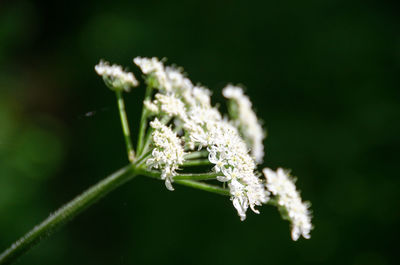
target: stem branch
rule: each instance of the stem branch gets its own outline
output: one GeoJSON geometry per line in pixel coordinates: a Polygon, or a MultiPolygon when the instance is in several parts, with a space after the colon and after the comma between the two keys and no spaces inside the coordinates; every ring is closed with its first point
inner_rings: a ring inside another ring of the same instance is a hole
{"type": "Polygon", "coordinates": [[[135,154],[133,148],[133,147],[130,136],[130,131],[126,113],[125,110],[125,106],[122,94],[122,91],[118,90],[116,90],[116,94],[118,105],[121,122],[127,151],[128,159],[132,164],[135,158],[135,154]]]}
{"type": "MultiPolygon", "coordinates": [[[[147,125],[147,119],[148,111],[145,106],[143,106],[140,124],[139,131],[139,133],[137,145],[137,151],[139,155],[142,154],[143,148],[143,142],[147,125]]],[[[152,88],[149,84],[146,88],[145,96],[144,101],[150,99],[152,91],[152,88]]]]}
{"type": "Polygon", "coordinates": [[[198,151],[189,153],[184,156],[185,161],[186,160],[200,158],[204,158],[208,157],[208,151],[204,150],[200,151],[198,151]]]}
{"type": "Polygon", "coordinates": [[[230,194],[229,190],[221,187],[204,183],[191,180],[176,180],[175,182],[179,184],[194,188],[210,192],[222,195],[229,196],[230,194]]]}
{"type": "Polygon", "coordinates": [[[192,160],[184,161],[183,166],[184,167],[194,166],[211,165],[210,161],[206,159],[199,159],[197,160],[192,160]]]}
{"type": "MultiPolygon", "coordinates": [[[[187,173],[179,174],[173,177],[174,180],[197,180],[195,181],[202,180],[207,180],[216,179],[217,176],[221,176],[222,174],[223,173],[218,173],[210,172],[208,173],[193,173],[195,174],[187,173]]],[[[137,174],[138,174],[158,179],[161,179],[161,172],[158,171],[148,170],[137,168],[139,169],[136,169],[137,174]]]]}

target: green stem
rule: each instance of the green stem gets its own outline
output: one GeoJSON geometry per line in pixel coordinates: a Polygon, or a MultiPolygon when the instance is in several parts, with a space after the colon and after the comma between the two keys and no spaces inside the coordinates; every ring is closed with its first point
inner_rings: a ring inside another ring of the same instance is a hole
{"type": "Polygon", "coordinates": [[[230,193],[228,189],[225,189],[217,186],[204,183],[190,180],[176,180],[175,182],[179,184],[194,188],[210,192],[222,195],[229,196],[230,196],[230,193]]]}
{"type": "Polygon", "coordinates": [[[178,126],[175,127],[173,131],[178,134],[181,130],[183,128],[183,124],[185,123],[181,122],[178,126]]]}
{"type": "Polygon", "coordinates": [[[121,185],[135,176],[136,174],[132,165],[127,165],[94,185],[52,214],[46,219],[13,244],[0,255],[0,265],[10,264],[42,240],[50,236],[53,232],[67,223],[77,215],[114,189],[121,185]]]}
{"type": "Polygon", "coordinates": [[[146,158],[149,158],[151,156],[152,152],[152,150],[150,151],[146,152],[148,153],[143,153],[138,159],[137,157],[136,163],[138,167],[142,166],[146,161],[146,158]]]}
{"type": "MultiPolygon", "coordinates": [[[[207,173],[193,173],[195,174],[188,173],[178,174],[172,178],[175,180],[173,181],[178,180],[197,180],[195,181],[202,180],[207,180],[216,179],[217,176],[221,176],[221,173],[218,173],[211,172],[207,173]]],[[[161,179],[161,172],[158,171],[146,170],[142,168],[137,168],[139,169],[136,169],[137,174],[138,174],[158,179],[161,179]]]]}
{"type": "MultiPolygon", "coordinates": [[[[218,173],[210,172],[211,173],[193,174],[179,174],[173,177],[174,183],[206,191],[217,194],[229,196],[230,194],[229,190],[221,187],[201,182],[198,182],[198,180],[208,180],[213,179],[222,174],[218,173]]],[[[139,168],[137,172],[143,175],[160,180],[161,178],[161,173],[154,171],[147,171],[139,168]]]]}
{"type": "MultiPolygon", "coordinates": [[[[73,218],[113,190],[136,176],[141,174],[150,177],[160,179],[161,172],[149,171],[139,167],[136,167],[136,163],[126,166],[105,178],[85,191],[63,206],[13,244],[0,255],[0,265],[10,264],[16,260],[41,241],[49,236],[55,231],[73,219],[73,218]]],[[[180,174],[174,177],[176,183],[190,187],[206,191],[223,195],[229,195],[229,190],[216,186],[194,181],[195,180],[204,180],[215,179],[219,174],[211,172],[202,174],[180,174]]]]}
{"type": "MultiPolygon", "coordinates": [[[[137,150],[138,154],[142,154],[143,146],[143,142],[147,125],[147,120],[148,110],[143,106],[140,124],[139,131],[138,141],[137,146],[137,150]]],[[[144,100],[149,100],[151,97],[152,90],[152,86],[148,85],[146,88],[145,96],[144,100]]]]}
{"type": "Polygon", "coordinates": [[[118,105],[121,122],[124,136],[128,158],[132,164],[135,158],[135,154],[133,148],[133,147],[130,136],[130,131],[126,113],[125,110],[125,106],[122,94],[122,91],[118,90],[116,90],[116,94],[118,105]]]}
{"type": "Polygon", "coordinates": [[[196,160],[190,160],[186,161],[183,163],[183,167],[195,166],[210,165],[211,165],[210,161],[206,159],[200,159],[196,160]]]}
{"type": "Polygon", "coordinates": [[[279,204],[278,199],[275,195],[275,197],[271,197],[267,203],[269,205],[270,205],[274,206],[279,207],[279,204]]]}
{"type": "Polygon", "coordinates": [[[204,150],[202,151],[198,151],[189,153],[184,156],[185,161],[186,160],[199,158],[203,158],[208,157],[208,151],[204,150]]]}
{"type": "Polygon", "coordinates": [[[145,153],[147,152],[151,142],[152,136],[152,132],[153,134],[154,129],[150,127],[147,132],[145,136],[144,137],[145,140],[144,141],[141,151],[141,153],[145,153]]]}

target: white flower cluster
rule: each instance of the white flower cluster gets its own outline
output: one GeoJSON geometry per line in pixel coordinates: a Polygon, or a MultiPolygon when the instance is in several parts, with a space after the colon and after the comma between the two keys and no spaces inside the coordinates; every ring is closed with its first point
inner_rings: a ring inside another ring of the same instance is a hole
{"type": "Polygon", "coordinates": [[[178,117],[185,121],[186,117],[186,111],[185,104],[178,98],[173,94],[167,95],[159,93],[155,94],[155,99],[153,104],[157,106],[159,108],[157,112],[162,112],[172,117],[178,117]]]}
{"type": "Polygon", "coordinates": [[[312,228],[311,219],[310,213],[308,209],[310,204],[302,202],[301,198],[298,191],[296,189],[294,182],[282,168],[280,168],[275,172],[268,168],[264,168],[263,171],[267,181],[266,186],[271,193],[278,197],[278,203],[279,207],[283,207],[285,212],[292,225],[292,239],[296,241],[301,235],[305,238],[310,238],[309,232],[312,228]]]}
{"type": "Polygon", "coordinates": [[[108,86],[113,89],[121,89],[127,91],[129,91],[131,87],[135,87],[139,84],[135,77],[133,73],[124,71],[121,66],[117,65],[111,65],[107,62],[102,60],[95,67],[95,71],[101,76],[102,76],[108,86]]]}
{"type": "Polygon", "coordinates": [[[256,165],[254,160],[248,153],[248,149],[246,144],[240,136],[236,128],[226,121],[220,121],[207,130],[210,139],[207,150],[209,151],[209,161],[215,165],[215,172],[222,172],[224,176],[217,179],[223,182],[228,182],[233,203],[242,221],[246,218],[246,211],[249,206],[255,213],[259,213],[254,206],[266,203],[269,199],[269,192],[265,190],[262,180],[257,177],[256,170],[256,165]]]}
{"type": "Polygon", "coordinates": [[[154,148],[152,152],[152,157],[146,161],[147,165],[151,168],[161,169],[162,171],[161,177],[165,182],[166,187],[170,190],[174,190],[171,183],[173,182],[172,176],[176,175],[176,171],[181,164],[183,163],[184,159],[184,151],[182,146],[181,141],[174,132],[170,128],[163,124],[156,118],[155,120],[150,123],[151,127],[155,130],[152,134],[152,138],[154,143],[154,148]]]}
{"type": "MultiPolygon", "coordinates": [[[[143,102],[145,110],[143,117],[154,119],[150,122],[151,142],[145,142],[142,152],[147,154],[148,148],[152,148],[151,156],[143,158],[150,169],[154,168],[161,171],[161,177],[165,182],[167,189],[174,190],[172,184],[180,166],[184,165],[186,155],[193,154],[192,158],[202,153],[196,151],[207,150],[208,160],[218,175],[217,180],[227,184],[231,197],[231,201],[242,221],[246,219],[246,213],[249,207],[254,213],[260,213],[255,207],[270,202],[277,205],[281,212],[283,217],[291,222],[293,240],[298,240],[299,237],[310,238],[310,232],[312,228],[309,204],[302,201],[294,182],[284,170],[280,168],[275,172],[268,168],[262,169],[266,179],[260,178],[261,174],[257,170],[257,164],[262,162],[264,154],[263,141],[265,134],[252,108],[252,104],[241,88],[229,85],[223,89],[223,96],[230,100],[229,111],[232,120],[222,116],[218,109],[211,104],[211,91],[204,87],[194,84],[183,74],[182,69],[168,66],[164,66],[163,62],[155,58],[146,58],[138,57],[133,60],[146,76],[146,80],[149,87],[147,98],[143,102]]],[[[95,68],[96,72],[101,75],[108,86],[113,89],[127,90],[139,84],[133,74],[125,72],[117,65],[110,66],[108,62],[101,61],[95,68]]]]}
{"type": "Polygon", "coordinates": [[[157,88],[161,90],[169,93],[173,93],[177,90],[180,90],[193,87],[191,81],[183,76],[180,70],[173,67],[164,67],[163,63],[156,58],[148,58],[136,57],[134,59],[134,63],[139,66],[144,74],[149,74],[154,76],[157,81],[157,88]]]}
{"type": "Polygon", "coordinates": [[[257,117],[252,109],[252,104],[248,97],[244,95],[243,90],[239,87],[228,85],[223,90],[223,94],[225,98],[232,100],[237,108],[237,114],[238,116],[235,122],[243,136],[248,146],[251,150],[251,154],[255,159],[257,163],[261,163],[263,159],[264,153],[263,139],[265,138],[265,133],[258,121],[257,117]]]}
{"type": "Polygon", "coordinates": [[[233,204],[242,220],[246,219],[246,212],[249,206],[254,212],[258,213],[254,206],[260,205],[267,202],[269,193],[265,189],[262,180],[257,176],[256,169],[256,163],[249,153],[248,148],[245,142],[241,137],[238,130],[229,122],[225,120],[216,108],[212,107],[210,97],[211,93],[208,89],[198,86],[194,86],[190,80],[184,76],[180,70],[172,67],[165,67],[160,61],[155,58],[147,59],[149,58],[134,58],[134,62],[142,69],[143,73],[149,74],[156,79],[159,91],[156,95],[154,101],[146,103],[148,109],[158,106],[160,111],[177,118],[183,123],[185,144],[191,150],[200,149],[206,147],[209,153],[209,161],[215,165],[214,170],[217,172],[221,172],[224,176],[217,179],[223,182],[227,182],[230,189],[231,197],[233,204]]]}

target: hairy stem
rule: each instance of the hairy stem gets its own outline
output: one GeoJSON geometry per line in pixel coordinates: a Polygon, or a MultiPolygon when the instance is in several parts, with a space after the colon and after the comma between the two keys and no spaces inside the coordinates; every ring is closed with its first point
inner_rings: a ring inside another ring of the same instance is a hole
{"type": "Polygon", "coordinates": [[[116,94],[119,112],[125,141],[128,158],[131,163],[133,162],[135,158],[135,154],[133,148],[133,147],[130,136],[130,131],[126,113],[125,110],[125,106],[122,94],[122,91],[118,90],[116,90],[116,94]]]}
{"type": "Polygon", "coordinates": [[[93,204],[108,193],[135,176],[134,168],[130,164],[112,174],[91,187],[52,214],[41,223],[36,226],[24,236],[14,243],[0,255],[0,264],[10,264],[34,246],[44,239],[50,236],[53,232],[67,223],[84,210],[93,204]]]}

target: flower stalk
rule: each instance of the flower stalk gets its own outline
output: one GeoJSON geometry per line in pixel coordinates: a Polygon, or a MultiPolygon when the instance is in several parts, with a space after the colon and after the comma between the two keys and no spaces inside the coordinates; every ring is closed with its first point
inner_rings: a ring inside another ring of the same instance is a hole
{"type": "MultiPolygon", "coordinates": [[[[143,147],[145,134],[147,126],[147,122],[148,110],[144,107],[143,106],[141,117],[139,129],[139,133],[138,138],[137,147],[136,149],[138,153],[138,155],[142,154],[143,147]]],[[[152,90],[153,90],[151,85],[149,83],[146,88],[145,97],[144,101],[145,100],[149,100],[151,96],[152,90]]]]}
{"type": "Polygon", "coordinates": [[[133,149],[133,147],[130,136],[130,132],[129,125],[125,109],[125,106],[122,94],[122,92],[123,91],[117,90],[115,91],[117,100],[120,117],[122,128],[123,133],[125,141],[128,158],[132,164],[135,158],[135,153],[133,149]]]}
{"type": "Polygon", "coordinates": [[[195,160],[189,160],[184,162],[182,166],[185,167],[196,166],[200,166],[211,165],[210,161],[206,159],[199,159],[195,160]]]}

